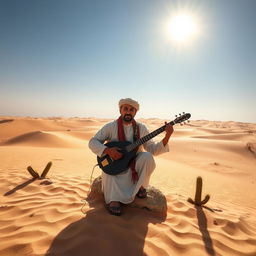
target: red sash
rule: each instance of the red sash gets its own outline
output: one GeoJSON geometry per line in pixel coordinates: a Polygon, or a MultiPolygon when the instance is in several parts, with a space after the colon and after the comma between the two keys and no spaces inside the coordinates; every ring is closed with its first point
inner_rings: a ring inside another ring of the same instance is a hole
{"type": "MultiPolygon", "coordinates": [[[[118,123],[118,137],[119,141],[126,141],[123,125],[123,121],[121,116],[120,116],[117,121],[118,123]]],[[[136,161],[135,158],[130,162],[129,166],[132,172],[132,180],[134,184],[139,179],[138,174],[136,171],[135,166],[136,161]]],[[[134,137],[134,141],[140,138],[139,128],[135,120],[132,120],[133,130],[134,137]]],[[[138,149],[139,148],[134,149],[137,151],[138,149]]]]}

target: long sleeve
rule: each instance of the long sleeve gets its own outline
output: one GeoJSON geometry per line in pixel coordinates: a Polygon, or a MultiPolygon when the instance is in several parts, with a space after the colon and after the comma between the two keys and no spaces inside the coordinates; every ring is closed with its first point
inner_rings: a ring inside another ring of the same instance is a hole
{"type": "Polygon", "coordinates": [[[106,147],[103,143],[108,140],[110,140],[110,136],[112,123],[109,123],[105,125],[90,139],[88,146],[89,144],[89,147],[92,151],[94,153],[98,156],[100,157],[103,153],[106,147]]]}

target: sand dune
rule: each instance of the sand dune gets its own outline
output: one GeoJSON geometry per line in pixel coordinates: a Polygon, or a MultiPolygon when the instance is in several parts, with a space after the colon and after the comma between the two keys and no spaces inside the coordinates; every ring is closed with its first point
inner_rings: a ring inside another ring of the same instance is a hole
{"type": "MultiPolygon", "coordinates": [[[[170,152],[155,158],[157,167],[151,178],[151,184],[161,190],[166,195],[167,213],[161,217],[145,209],[139,209],[125,206],[124,213],[120,218],[108,214],[101,199],[95,198],[85,204],[80,200],[84,200],[89,190],[91,171],[97,159],[87,147],[89,138],[108,120],[91,118],[44,118],[0,117],[0,200],[0,255],[6,256],[23,255],[77,255],[148,255],[152,256],[165,255],[189,255],[193,256],[204,255],[229,256],[256,255],[256,196],[254,192],[256,184],[256,150],[256,124],[251,124],[232,122],[216,122],[204,120],[192,121],[188,126],[175,126],[175,133],[170,142],[170,152]],[[195,191],[195,181],[197,176],[203,176],[203,196],[209,193],[211,197],[205,208],[197,207],[187,202],[188,196],[193,198],[195,191]],[[49,160],[53,165],[46,179],[33,179],[25,169],[29,164],[40,174],[49,160]]],[[[141,120],[153,130],[161,126],[165,121],[154,118],[141,120]]],[[[96,168],[94,178],[100,174],[100,170],[96,168]]],[[[156,137],[159,141],[163,134],[156,137]]]]}
{"type": "Polygon", "coordinates": [[[82,140],[77,139],[72,136],[62,133],[58,132],[52,133],[54,132],[37,131],[33,131],[35,132],[31,132],[16,136],[4,142],[3,145],[8,146],[14,145],[17,146],[17,145],[22,146],[29,146],[48,147],[81,147],[85,146],[82,140]]]}
{"type": "Polygon", "coordinates": [[[175,148],[175,152],[172,154],[167,154],[160,156],[162,157],[183,160],[181,159],[188,160],[192,158],[199,158],[206,157],[203,159],[212,159],[212,161],[217,160],[215,161],[221,160],[225,161],[225,159],[228,161],[232,160],[232,158],[237,158],[242,159],[243,157],[245,161],[254,162],[254,158],[252,152],[249,150],[246,142],[243,142],[234,140],[232,141],[227,139],[223,140],[213,139],[202,137],[204,138],[173,138],[172,143],[172,147],[175,148]]]}
{"type": "Polygon", "coordinates": [[[89,126],[100,126],[103,121],[100,120],[71,118],[70,119],[58,118],[51,118],[47,119],[41,118],[23,118],[19,117],[21,118],[16,118],[12,119],[8,118],[0,118],[0,140],[13,137],[27,133],[35,131],[60,131],[81,130],[85,129],[89,126]],[[11,119],[13,121],[7,121],[11,119]]]}
{"type": "Polygon", "coordinates": [[[222,134],[214,135],[197,136],[193,136],[193,138],[211,139],[221,140],[225,140],[232,141],[230,140],[237,141],[249,141],[254,138],[254,136],[253,134],[245,133],[230,133],[226,134],[224,133],[220,133],[222,134]]]}

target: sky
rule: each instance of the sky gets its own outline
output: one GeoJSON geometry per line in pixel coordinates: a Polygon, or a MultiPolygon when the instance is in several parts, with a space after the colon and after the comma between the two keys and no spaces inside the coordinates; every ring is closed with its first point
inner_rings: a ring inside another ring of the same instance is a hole
{"type": "Polygon", "coordinates": [[[193,120],[200,120],[256,122],[256,0],[184,0],[180,1],[166,0],[90,0],[0,0],[0,115],[4,116],[67,117],[88,117],[115,118],[119,117],[118,102],[121,98],[131,97],[140,103],[140,110],[137,114],[136,118],[161,118],[171,121],[177,113],[190,112],[193,120]],[[200,32],[192,39],[180,44],[171,40],[166,28],[170,18],[183,11],[195,16],[200,32]]]}

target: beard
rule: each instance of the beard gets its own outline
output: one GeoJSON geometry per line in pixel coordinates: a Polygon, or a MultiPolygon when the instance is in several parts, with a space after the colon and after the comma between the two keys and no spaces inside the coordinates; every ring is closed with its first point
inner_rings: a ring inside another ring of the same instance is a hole
{"type": "Polygon", "coordinates": [[[132,115],[128,114],[127,114],[122,117],[123,121],[127,122],[131,122],[133,119],[132,115]]]}

